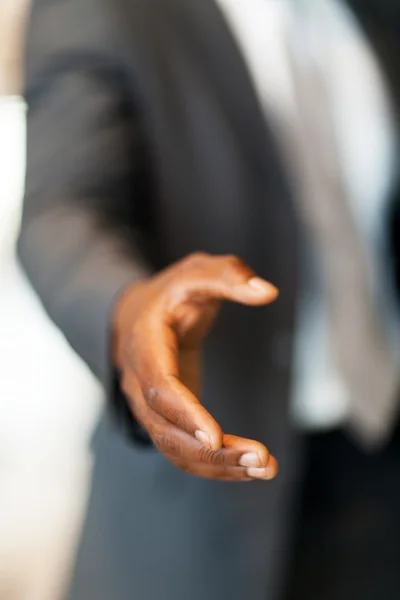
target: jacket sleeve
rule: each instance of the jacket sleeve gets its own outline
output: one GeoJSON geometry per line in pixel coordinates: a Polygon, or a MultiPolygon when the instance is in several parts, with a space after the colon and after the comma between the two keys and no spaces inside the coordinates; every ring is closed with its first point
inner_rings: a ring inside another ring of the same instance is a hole
{"type": "Polygon", "coordinates": [[[143,199],[136,191],[136,181],[140,160],[140,140],[133,101],[125,91],[122,69],[110,29],[111,16],[106,14],[102,1],[86,0],[36,0],[31,13],[26,50],[27,149],[26,191],[18,251],[22,264],[50,316],[63,332],[73,349],[79,354],[110,393],[110,402],[123,427],[132,435],[141,434],[119,390],[110,355],[110,317],[114,301],[126,284],[148,275],[150,269],[135,245],[135,210],[143,199]]]}

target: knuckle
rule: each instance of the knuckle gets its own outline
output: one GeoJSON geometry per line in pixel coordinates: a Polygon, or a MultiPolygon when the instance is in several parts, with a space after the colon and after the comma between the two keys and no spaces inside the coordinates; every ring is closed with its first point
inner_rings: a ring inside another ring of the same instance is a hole
{"type": "Polygon", "coordinates": [[[215,466],[219,466],[223,467],[228,465],[231,464],[231,459],[230,461],[229,456],[226,451],[227,450],[221,449],[213,452],[213,463],[215,466]]]}
{"type": "Polygon", "coordinates": [[[225,266],[232,270],[236,271],[238,270],[242,271],[242,270],[247,268],[244,262],[238,256],[234,255],[228,255],[224,257],[223,258],[223,259],[225,266]]]}
{"type": "Polygon", "coordinates": [[[176,277],[176,278],[170,280],[165,287],[165,296],[167,304],[170,310],[177,306],[185,301],[187,296],[187,292],[186,288],[185,281],[176,277]]]}
{"type": "Polygon", "coordinates": [[[150,385],[145,388],[144,393],[144,397],[147,403],[150,408],[153,408],[157,407],[160,401],[161,391],[159,387],[150,385]]]}
{"type": "Polygon", "coordinates": [[[186,264],[188,264],[191,266],[197,266],[197,265],[202,263],[208,259],[209,255],[207,253],[200,251],[196,251],[198,252],[191,253],[185,260],[186,264]]]}
{"type": "Polygon", "coordinates": [[[177,425],[177,426],[185,431],[190,431],[194,428],[191,427],[191,422],[188,416],[184,410],[175,408],[171,409],[170,417],[171,421],[177,425]]]}
{"type": "Polygon", "coordinates": [[[214,462],[213,461],[213,456],[211,456],[215,453],[210,449],[204,446],[201,446],[198,451],[198,457],[201,462],[210,463],[214,462]]]}
{"type": "Polygon", "coordinates": [[[200,461],[216,466],[222,466],[225,461],[225,457],[223,452],[219,450],[215,451],[209,448],[202,446],[199,450],[199,457],[200,461]]]}

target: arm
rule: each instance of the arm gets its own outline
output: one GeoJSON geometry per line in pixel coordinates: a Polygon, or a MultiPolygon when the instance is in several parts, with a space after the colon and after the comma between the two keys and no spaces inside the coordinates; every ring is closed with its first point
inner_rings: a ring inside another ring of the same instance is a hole
{"type": "Polygon", "coordinates": [[[135,109],[126,99],[121,68],[117,57],[108,50],[117,46],[105,24],[107,19],[86,0],[70,0],[66,2],[36,2],[32,11],[26,54],[26,97],[28,105],[27,130],[27,164],[26,187],[22,225],[18,247],[20,258],[26,271],[51,317],[64,333],[71,345],[108,389],[113,389],[113,405],[125,410],[117,386],[112,386],[113,371],[110,367],[110,315],[114,301],[126,284],[144,276],[149,270],[139,252],[125,238],[126,224],[132,240],[134,223],[123,218],[122,212],[141,202],[141,197],[135,197],[135,180],[140,159],[137,148],[140,140],[136,130],[135,109]]]}
{"type": "Polygon", "coordinates": [[[97,0],[38,0],[32,16],[28,50],[27,97],[29,107],[28,120],[27,186],[19,250],[21,259],[49,314],[65,334],[70,343],[107,387],[114,390],[111,401],[132,434],[136,423],[140,423],[158,449],[177,467],[189,473],[213,479],[244,481],[274,478],[278,465],[262,443],[222,433],[219,425],[198,400],[200,346],[215,318],[221,301],[227,300],[260,307],[276,299],[277,289],[258,278],[237,258],[194,255],[153,276],[133,243],[136,222],[133,213],[143,200],[137,193],[136,175],[141,158],[138,143],[137,124],[131,100],[125,98],[121,61],[115,53],[116,41],[110,38],[108,15],[102,14],[102,4],[97,0]],[[117,366],[124,397],[117,387],[109,387],[115,370],[117,366]]]}

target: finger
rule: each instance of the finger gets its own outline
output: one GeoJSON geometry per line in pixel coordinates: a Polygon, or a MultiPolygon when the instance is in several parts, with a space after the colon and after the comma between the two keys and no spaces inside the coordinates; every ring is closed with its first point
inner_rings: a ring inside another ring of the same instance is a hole
{"type": "Polygon", "coordinates": [[[222,467],[246,467],[247,473],[250,477],[269,479],[276,475],[276,460],[271,456],[263,445],[255,441],[228,435],[224,436],[224,447],[214,451],[204,445],[181,429],[167,421],[157,413],[148,409],[149,413],[147,418],[151,423],[149,430],[154,443],[161,452],[171,459],[182,459],[189,463],[199,463],[222,467]]]}
{"type": "Polygon", "coordinates": [[[177,467],[181,470],[189,474],[194,476],[212,480],[239,482],[246,482],[254,480],[247,474],[247,469],[241,467],[224,467],[209,465],[202,463],[192,463],[185,461],[174,459],[173,457],[168,459],[177,467]]]}
{"type": "Polygon", "coordinates": [[[169,422],[156,413],[151,414],[152,423],[150,429],[153,442],[160,451],[169,458],[179,459],[191,463],[201,463],[206,465],[224,467],[237,467],[241,466],[242,450],[235,448],[221,448],[215,451],[207,447],[196,439],[169,422]]]}
{"type": "Polygon", "coordinates": [[[278,463],[276,459],[271,455],[269,459],[267,467],[263,468],[259,468],[249,467],[246,470],[247,474],[254,479],[271,480],[275,478],[278,473],[278,463]]]}
{"type": "Polygon", "coordinates": [[[219,425],[193,394],[178,378],[176,336],[169,326],[157,324],[149,329],[141,344],[140,360],[132,361],[132,367],[140,383],[142,393],[148,407],[182,430],[198,439],[201,443],[213,450],[219,450],[222,445],[222,431],[219,425]]]}
{"type": "Polygon", "coordinates": [[[142,396],[139,383],[134,373],[125,374],[122,382],[123,390],[128,397],[135,399],[133,411],[136,417],[149,433],[155,446],[165,455],[171,458],[180,459],[190,462],[200,462],[211,465],[222,466],[266,467],[270,457],[266,448],[258,442],[230,435],[223,435],[223,447],[216,451],[212,450],[190,435],[167,420],[148,406],[142,396]],[[255,456],[257,460],[250,460],[255,456]]]}
{"type": "Polygon", "coordinates": [[[263,469],[251,469],[244,467],[240,467],[229,466],[225,467],[200,463],[190,462],[172,457],[167,457],[173,464],[185,472],[195,476],[213,480],[228,481],[235,481],[240,482],[247,481],[263,480],[265,481],[270,480],[277,474],[276,466],[274,473],[271,469],[268,473],[268,467],[263,469]]]}
{"type": "Polygon", "coordinates": [[[267,467],[270,459],[270,455],[268,450],[264,445],[257,441],[244,438],[232,435],[225,434],[223,437],[223,447],[239,453],[241,457],[239,463],[241,466],[258,468],[267,467]]]}
{"type": "Polygon", "coordinates": [[[224,436],[224,447],[214,451],[206,447],[194,438],[166,420],[160,415],[148,407],[143,398],[139,398],[141,391],[136,377],[132,372],[129,376],[125,374],[123,381],[123,388],[128,397],[135,397],[135,415],[149,433],[156,447],[174,464],[183,470],[192,474],[213,479],[236,480],[265,479],[272,479],[277,473],[278,468],[275,458],[271,456],[263,445],[256,441],[229,435],[224,436]],[[261,460],[261,464],[247,461],[251,452],[261,460]],[[201,466],[218,467],[217,472],[204,471],[201,466]],[[235,472],[222,473],[221,469],[235,469],[235,472]]]}
{"type": "Polygon", "coordinates": [[[217,450],[221,448],[222,444],[222,431],[219,425],[206,409],[201,404],[188,388],[187,389],[177,377],[166,377],[158,386],[157,390],[153,389],[151,395],[147,395],[147,401],[149,406],[159,414],[185,432],[193,436],[204,445],[213,450],[217,450]]]}
{"type": "Polygon", "coordinates": [[[260,443],[233,436],[224,436],[226,446],[214,451],[206,447],[197,440],[166,420],[152,410],[149,418],[151,422],[151,436],[157,448],[167,456],[181,458],[189,462],[198,462],[211,465],[224,467],[233,466],[256,467],[260,468],[267,467],[270,456],[266,448],[260,443]],[[257,461],[249,461],[249,457],[257,456],[257,461]]]}
{"type": "MultiPolygon", "coordinates": [[[[201,435],[201,430],[197,430],[195,425],[190,427],[189,416],[178,416],[173,413],[169,406],[162,408],[163,399],[168,403],[164,395],[169,396],[169,392],[165,386],[152,387],[152,391],[147,393],[146,398],[140,379],[133,370],[126,370],[121,381],[121,387],[129,402],[132,412],[136,418],[148,432],[157,448],[164,453],[168,452],[177,456],[186,456],[191,460],[205,460],[213,464],[238,464],[241,455],[240,450],[234,449],[218,454],[222,444],[222,432],[216,422],[195,399],[195,409],[206,412],[208,418],[212,420],[213,425],[216,424],[217,432],[212,439],[210,433],[206,438],[201,435]],[[171,417],[169,419],[151,406],[160,403],[159,410],[162,410],[171,417]],[[171,422],[174,417],[176,423],[171,422]]],[[[210,432],[209,422],[204,426],[204,420],[198,419],[201,424],[210,432]]],[[[196,414],[193,418],[197,418],[196,414]]]]}
{"type": "Polygon", "coordinates": [[[278,469],[278,464],[275,458],[270,454],[265,446],[259,442],[231,435],[224,435],[223,442],[224,447],[236,450],[242,453],[239,463],[242,466],[247,467],[247,474],[253,478],[271,480],[277,475],[278,469]]]}
{"type": "Polygon", "coordinates": [[[278,295],[278,290],[274,285],[255,275],[248,265],[235,256],[209,256],[193,262],[192,270],[186,268],[181,277],[176,277],[172,285],[172,301],[178,303],[189,298],[191,294],[195,298],[201,297],[233,301],[252,306],[261,306],[274,301],[278,295]]]}
{"type": "Polygon", "coordinates": [[[170,376],[155,380],[150,389],[146,384],[142,389],[143,395],[149,408],[163,417],[171,424],[197,439],[202,444],[215,451],[220,449],[222,445],[222,431],[219,425],[206,409],[201,405],[197,399],[177,378],[170,376]]]}
{"type": "Polygon", "coordinates": [[[154,319],[147,320],[146,325],[135,331],[135,336],[127,357],[127,365],[140,384],[141,393],[149,407],[188,433],[194,436],[208,447],[217,450],[222,447],[222,431],[218,424],[192,393],[178,380],[179,372],[177,361],[178,353],[176,335],[172,328],[159,320],[156,315],[154,319]]]}
{"type": "Polygon", "coordinates": [[[190,473],[201,477],[206,477],[210,479],[214,479],[234,481],[239,481],[262,480],[267,481],[271,480],[277,475],[278,469],[276,458],[271,457],[268,466],[264,468],[253,468],[228,466],[224,467],[220,466],[210,465],[202,463],[188,463],[185,470],[190,473]]]}

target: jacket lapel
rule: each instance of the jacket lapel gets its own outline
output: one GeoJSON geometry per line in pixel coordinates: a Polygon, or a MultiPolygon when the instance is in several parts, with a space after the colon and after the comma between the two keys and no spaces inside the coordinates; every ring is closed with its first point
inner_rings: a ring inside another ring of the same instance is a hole
{"type": "Polygon", "coordinates": [[[252,163],[259,169],[265,170],[265,153],[270,141],[275,147],[253,87],[249,73],[237,44],[222,14],[214,0],[169,0],[170,5],[176,12],[175,17],[179,20],[186,32],[187,41],[191,46],[192,52],[198,53],[202,63],[207,65],[207,75],[220,98],[233,129],[239,138],[252,163]]]}

